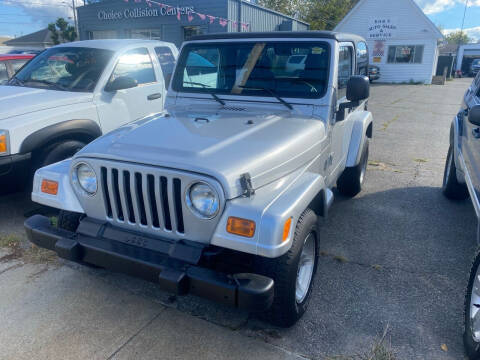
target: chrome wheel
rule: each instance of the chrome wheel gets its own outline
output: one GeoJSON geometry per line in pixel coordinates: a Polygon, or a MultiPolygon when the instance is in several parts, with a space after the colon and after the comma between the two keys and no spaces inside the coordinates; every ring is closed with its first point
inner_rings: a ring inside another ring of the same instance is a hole
{"type": "Polygon", "coordinates": [[[368,159],[366,156],[364,161],[363,161],[361,170],[360,175],[360,180],[359,178],[360,184],[363,184],[365,176],[366,171],[367,169],[368,159]]]}
{"type": "Polygon", "coordinates": [[[306,238],[303,247],[298,266],[296,282],[296,289],[295,294],[296,302],[300,304],[304,301],[308,293],[312,280],[315,266],[316,254],[315,236],[313,232],[310,232],[306,238]]]}
{"type": "Polygon", "coordinates": [[[477,268],[473,284],[471,291],[470,306],[470,322],[472,337],[475,342],[480,342],[480,270],[480,266],[477,268]]]}

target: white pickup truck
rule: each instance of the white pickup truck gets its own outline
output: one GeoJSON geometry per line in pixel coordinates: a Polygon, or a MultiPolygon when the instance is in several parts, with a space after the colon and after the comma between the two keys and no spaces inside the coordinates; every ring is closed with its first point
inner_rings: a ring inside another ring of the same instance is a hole
{"type": "Polygon", "coordinates": [[[139,40],[91,40],[64,44],[48,49],[33,59],[25,66],[4,86],[0,86],[0,183],[4,188],[21,183],[20,179],[30,179],[31,170],[68,158],[95,138],[116,128],[145,116],[163,111],[166,89],[179,52],[174,44],[159,41],[139,40]]]}

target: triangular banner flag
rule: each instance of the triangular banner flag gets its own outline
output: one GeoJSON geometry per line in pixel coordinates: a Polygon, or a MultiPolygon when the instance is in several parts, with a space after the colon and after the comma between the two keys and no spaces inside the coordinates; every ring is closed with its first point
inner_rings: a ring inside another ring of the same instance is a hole
{"type": "Polygon", "coordinates": [[[209,19],[209,23],[212,24],[214,22],[215,18],[214,16],[208,15],[207,16],[209,19]]]}
{"type": "Polygon", "coordinates": [[[206,15],[198,13],[195,13],[203,20],[207,19],[206,18],[206,15]]]}

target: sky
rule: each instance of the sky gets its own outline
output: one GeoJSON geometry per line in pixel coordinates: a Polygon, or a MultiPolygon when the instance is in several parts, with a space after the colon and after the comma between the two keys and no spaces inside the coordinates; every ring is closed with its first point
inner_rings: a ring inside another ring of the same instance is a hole
{"type": "MultiPolygon", "coordinates": [[[[0,0],[0,37],[5,36],[11,37],[24,35],[45,28],[49,22],[53,21],[59,17],[64,17],[73,23],[72,0],[0,0]]],[[[446,33],[461,29],[462,22],[465,6],[465,0],[415,0],[418,4],[436,25],[442,26],[446,33]]],[[[465,30],[469,36],[480,42],[480,0],[468,0],[469,6],[467,10],[465,21],[465,30]]],[[[78,6],[83,5],[83,0],[74,0],[78,6]]],[[[387,1],[396,1],[394,0],[384,0],[387,1]]]]}

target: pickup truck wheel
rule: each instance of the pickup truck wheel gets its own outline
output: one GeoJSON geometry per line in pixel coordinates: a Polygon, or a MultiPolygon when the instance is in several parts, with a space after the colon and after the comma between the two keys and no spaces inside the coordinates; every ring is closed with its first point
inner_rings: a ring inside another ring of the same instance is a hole
{"type": "Polygon", "coordinates": [[[266,312],[258,315],[263,319],[277,326],[284,327],[289,327],[295,324],[302,316],[306,310],[309,302],[314,282],[314,277],[317,269],[318,259],[318,247],[319,243],[318,234],[317,216],[311,209],[307,209],[300,217],[295,229],[292,245],[289,251],[281,257],[274,259],[259,257],[256,258],[255,267],[256,272],[274,279],[274,300],[270,309],[266,312]]]}
{"type": "Polygon", "coordinates": [[[442,189],[443,194],[448,198],[454,200],[465,200],[468,196],[468,190],[464,184],[459,183],[456,175],[457,171],[454,159],[454,153],[453,148],[454,147],[450,146],[448,151],[443,180],[442,189]]]}
{"type": "Polygon", "coordinates": [[[80,221],[83,216],[82,214],[62,210],[59,211],[57,223],[58,228],[73,232],[75,232],[77,229],[79,225],[80,221]]]}
{"type": "Polygon", "coordinates": [[[65,159],[71,157],[86,145],[84,142],[76,140],[70,140],[62,142],[53,144],[45,148],[38,157],[36,164],[36,168],[43,167],[65,159]]]}
{"type": "Polygon", "coordinates": [[[464,310],[464,335],[463,335],[465,350],[470,360],[476,360],[480,359],[480,268],[480,252],[477,252],[477,254],[472,265],[471,271],[465,297],[464,310]]]}
{"type": "Polygon", "coordinates": [[[369,141],[370,140],[366,139],[362,152],[360,162],[357,166],[353,167],[347,167],[344,171],[340,177],[337,182],[337,187],[340,192],[344,195],[351,197],[355,196],[361,192],[363,183],[364,181],[368,163],[369,149],[369,141]]]}

